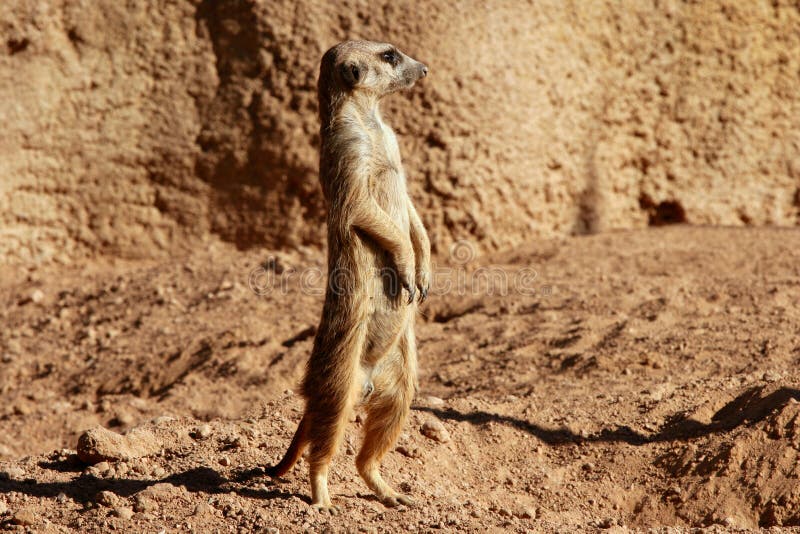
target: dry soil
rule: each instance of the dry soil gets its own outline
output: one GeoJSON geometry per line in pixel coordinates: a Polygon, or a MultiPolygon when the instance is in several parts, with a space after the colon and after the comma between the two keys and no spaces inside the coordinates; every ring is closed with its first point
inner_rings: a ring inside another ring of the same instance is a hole
{"type": "Polygon", "coordinates": [[[389,510],[375,500],[357,475],[353,462],[360,438],[360,417],[353,421],[332,468],[331,491],[344,513],[336,518],[309,512],[307,465],[304,461],[282,480],[267,479],[262,468],[278,459],[290,440],[303,406],[295,393],[321,308],[320,279],[324,256],[313,250],[290,253],[242,252],[218,241],[182,260],[92,263],[80,267],[4,268],[0,298],[0,524],[7,529],[59,532],[303,531],[505,531],[564,532],[678,527],[729,530],[800,525],[800,370],[800,230],[675,227],[536,241],[485,260],[471,259],[466,243],[436,269],[436,290],[419,314],[420,390],[404,434],[383,464],[388,481],[415,497],[416,506],[389,510]],[[76,456],[79,434],[98,425],[124,436],[94,434],[108,460],[90,466],[76,456]]]}

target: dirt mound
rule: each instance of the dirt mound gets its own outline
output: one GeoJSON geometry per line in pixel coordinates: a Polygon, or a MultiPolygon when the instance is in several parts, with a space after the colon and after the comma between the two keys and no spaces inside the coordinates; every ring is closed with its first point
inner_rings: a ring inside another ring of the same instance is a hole
{"type": "Polygon", "coordinates": [[[800,454],[800,390],[793,387],[771,385],[749,388],[721,408],[713,417],[709,427],[720,433],[727,431],[722,439],[715,437],[705,437],[692,444],[677,447],[658,459],[658,463],[677,481],[676,485],[666,494],[666,499],[675,503],[678,516],[700,518],[707,524],[724,523],[750,528],[780,526],[800,526],[800,490],[791,480],[797,477],[797,467],[800,454]]]}
{"type": "Polygon", "coordinates": [[[0,150],[0,257],[13,261],[66,260],[98,252],[127,258],[172,255],[201,244],[198,240],[214,234],[240,247],[320,245],[323,205],[316,179],[317,129],[315,83],[318,58],[325,49],[345,37],[390,40],[431,66],[431,77],[412,92],[388,102],[388,115],[400,134],[414,196],[440,254],[455,239],[468,238],[489,251],[519,243],[529,235],[566,234],[673,222],[794,225],[798,222],[800,132],[794,119],[800,114],[798,8],[794,2],[743,3],[732,0],[696,3],[593,2],[590,6],[553,1],[530,4],[500,0],[431,6],[423,2],[345,2],[290,1],[86,2],[8,0],[0,5],[0,116],[4,129],[0,150]]]}

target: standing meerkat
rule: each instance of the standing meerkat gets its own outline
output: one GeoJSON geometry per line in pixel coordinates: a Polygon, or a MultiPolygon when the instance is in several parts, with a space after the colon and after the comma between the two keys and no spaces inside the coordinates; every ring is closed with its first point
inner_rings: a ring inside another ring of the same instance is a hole
{"type": "Polygon", "coordinates": [[[417,383],[417,360],[414,327],[417,302],[426,299],[430,282],[430,241],[409,196],[396,136],[382,119],[378,105],[384,96],[411,87],[428,73],[427,67],[388,44],[363,41],[345,41],[327,51],[321,61],[318,89],[321,126],[320,181],[328,208],[328,282],[322,315],[301,387],[306,409],[285,457],[267,472],[272,476],[282,476],[291,468],[308,445],[313,508],[336,514],[339,509],[331,504],[327,484],[329,466],[353,409],[361,401],[367,410],[363,443],[356,460],[357,469],[369,487],[385,505],[410,504],[412,499],[391,489],[379,472],[381,458],[393,447],[408,414],[417,383]]]}

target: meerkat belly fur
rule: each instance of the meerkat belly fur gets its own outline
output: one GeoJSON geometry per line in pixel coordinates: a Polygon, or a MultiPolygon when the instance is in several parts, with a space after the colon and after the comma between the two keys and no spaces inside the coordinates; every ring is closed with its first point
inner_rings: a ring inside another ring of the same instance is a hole
{"type": "Polygon", "coordinates": [[[354,407],[362,402],[366,409],[363,444],[356,458],[358,471],[371,490],[385,505],[410,504],[412,499],[393,490],[383,479],[379,470],[381,458],[392,448],[406,420],[417,385],[417,359],[414,329],[417,302],[426,298],[430,282],[430,245],[428,236],[408,194],[396,135],[380,116],[379,103],[384,96],[409,87],[427,74],[427,67],[388,44],[362,41],[347,41],[327,50],[321,61],[318,89],[321,128],[320,181],[328,207],[328,283],[322,315],[302,385],[306,405],[304,414],[285,457],[267,472],[273,476],[283,476],[308,447],[313,507],[335,513],[339,510],[331,502],[327,486],[328,469],[354,407]]]}

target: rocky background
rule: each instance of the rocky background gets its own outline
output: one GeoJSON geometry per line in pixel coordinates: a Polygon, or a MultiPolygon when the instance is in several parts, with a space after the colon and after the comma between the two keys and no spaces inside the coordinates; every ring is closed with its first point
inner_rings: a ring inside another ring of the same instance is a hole
{"type": "Polygon", "coordinates": [[[795,1],[517,1],[389,2],[294,0],[119,1],[115,0],[6,0],[0,4],[0,222],[0,258],[6,262],[66,262],[97,255],[132,258],[164,257],[198,246],[213,236],[242,248],[322,246],[324,207],[316,177],[318,134],[315,87],[319,56],[330,46],[348,37],[390,41],[430,66],[432,75],[412,91],[386,101],[387,114],[399,134],[413,193],[440,255],[456,239],[471,239],[483,252],[520,244],[526,237],[574,234],[674,222],[732,225],[797,225],[800,213],[800,9],[795,1]]]}

